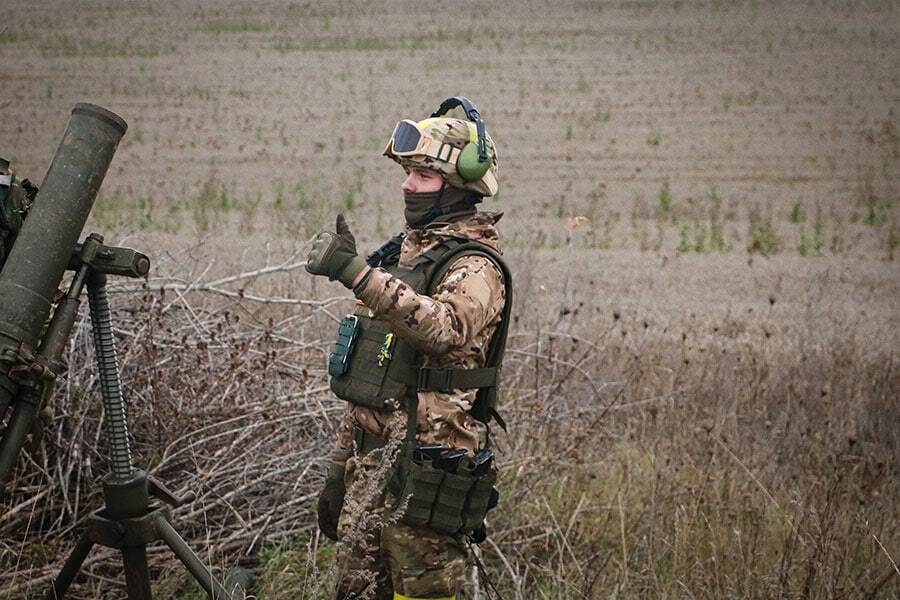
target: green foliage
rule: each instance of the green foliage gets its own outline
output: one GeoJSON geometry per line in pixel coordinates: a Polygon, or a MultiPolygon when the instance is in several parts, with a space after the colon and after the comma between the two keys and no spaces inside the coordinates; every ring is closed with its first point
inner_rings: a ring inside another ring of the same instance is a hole
{"type": "Polygon", "coordinates": [[[893,201],[889,199],[878,200],[873,198],[869,205],[868,213],[864,221],[865,225],[876,226],[881,226],[887,222],[889,213],[893,207],[893,201]]]}
{"type": "Polygon", "coordinates": [[[260,550],[258,577],[255,591],[259,600],[324,600],[332,598],[335,573],[334,565],[335,547],[332,543],[316,547],[313,539],[305,539],[301,537],[290,540],[281,544],[265,547],[260,550]]]}
{"type": "Polygon", "coordinates": [[[661,138],[660,134],[654,132],[649,136],[647,140],[647,144],[653,146],[659,146],[661,142],[661,138]]]}
{"type": "Polygon", "coordinates": [[[722,252],[726,252],[731,250],[731,245],[726,242],[722,224],[711,220],[709,232],[709,248],[711,251],[722,252]]]}
{"type": "Polygon", "coordinates": [[[363,171],[358,171],[354,177],[353,181],[349,187],[345,192],[343,196],[343,208],[348,211],[352,210],[356,203],[356,197],[362,192],[363,186],[363,171]]]}
{"type": "Polygon", "coordinates": [[[752,221],[749,227],[747,250],[749,254],[757,253],[766,256],[771,256],[778,252],[778,241],[776,233],[774,229],[769,221],[752,221]]]}
{"type": "Polygon", "coordinates": [[[281,210],[284,206],[284,199],[285,195],[284,186],[283,182],[279,181],[276,186],[275,193],[275,197],[273,203],[273,207],[277,210],[281,210]]]}
{"type": "Polygon", "coordinates": [[[270,24],[248,21],[219,21],[205,24],[197,28],[198,31],[215,34],[250,33],[263,33],[272,31],[275,28],[270,24]]]}
{"type": "Polygon", "coordinates": [[[664,213],[670,213],[672,206],[672,196],[671,196],[669,179],[667,178],[663,180],[663,182],[659,194],[658,193],[659,210],[664,213]]]}
{"type": "Polygon", "coordinates": [[[679,243],[676,250],[680,253],[690,252],[693,248],[691,241],[690,234],[691,232],[690,227],[687,223],[683,223],[680,229],[679,236],[679,243]]]}
{"type": "Polygon", "coordinates": [[[900,248],[900,233],[897,229],[892,227],[888,235],[886,242],[887,256],[888,260],[893,261],[897,249],[900,248]]]}
{"type": "Polygon", "coordinates": [[[728,110],[734,103],[734,99],[732,95],[727,94],[722,96],[722,103],[724,110],[728,110]]]}
{"type": "Polygon", "coordinates": [[[568,140],[566,141],[572,140],[573,136],[573,128],[572,124],[567,124],[565,134],[565,140],[568,140]]]}
{"type": "Polygon", "coordinates": [[[22,42],[24,42],[30,39],[28,35],[16,31],[2,30],[0,33],[0,45],[11,44],[22,42]]]}
{"type": "Polygon", "coordinates": [[[41,54],[45,58],[89,57],[94,58],[117,58],[134,57],[147,59],[156,57],[174,52],[174,48],[170,47],[139,45],[127,38],[122,40],[100,39],[95,39],[83,37],[75,37],[64,34],[56,34],[42,38],[40,46],[41,54]]]}
{"type": "Polygon", "coordinates": [[[806,218],[802,203],[798,199],[793,205],[789,214],[788,219],[790,223],[796,224],[802,222],[806,218]]]}

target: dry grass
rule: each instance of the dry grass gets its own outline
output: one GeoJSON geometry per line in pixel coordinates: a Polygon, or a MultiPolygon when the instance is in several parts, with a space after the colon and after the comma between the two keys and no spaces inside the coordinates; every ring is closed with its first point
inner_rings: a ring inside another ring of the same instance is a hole
{"type": "MultiPolygon", "coordinates": [[[[482,554],[491,581],[505,598],[558,597],[893,597],[900,581],[894,566],[898,529],[897,358],[891,349],[867,347],[852,328],[812,322],[790,345],[723,332],[700,342],[611,314],[604,328],[574,334],[582,320],[570,312],[546,330],[520,322],[513,333],[507,365],[504,413],[512,424],[511,436],[501,435],[503,505],[491,517],[491,537],[482,554]]],[[[261,309],[210,291],[179,294],[158,291],[114,296],[138,460],[175,489],[197,489],[200,499],[175,513],[179,527],[215,568],[241,563],[258,569],[261,598],[322,597],[335,569],[331,548],[314,533],[313,499],[323,477],[322,462],[340,404],[329,396],[322,367],[332,325],[330,301],[261,309]]],[[[14,598],[46,581],[79,528],[77,520],[99,504],[97,479],[105,470],[97,426],[100,415],[84,321],[70,344],[69,379],[54,401],[54,417],[40,450],[30,455],[14,481],[16,493],[3,518],[3,587],[14,598]]],[[[110,553],[97,553],[74,597],[100,597],[122,578],[110,553]]],[[[156,549],[151,561],[170,594],[191,590],[167,554],[156,549]]],[[[293,272],[277,271],[251,283],[244,279],[220,286],[259,296],[293,272]]]]}

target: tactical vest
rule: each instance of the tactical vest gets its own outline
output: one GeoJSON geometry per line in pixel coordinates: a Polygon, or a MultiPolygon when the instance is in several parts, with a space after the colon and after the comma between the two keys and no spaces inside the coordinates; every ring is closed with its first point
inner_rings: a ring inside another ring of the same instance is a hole
{"type": "Polygon", "coordinates": [[[423,354],[392,332],[386,323],[374,317],[372,312],[363,305],[342,320],[334,349],[329,358],[330,388],[338,397],[354,404],[382,410],[392,411],[414,399],[418,390],[428,390],[449,393],[456,389],[478,389],[471,415],[487,424],[493,417],[504,427],[503,421],[496,412],[498,378],[506,341],[512,302],[512,287],[509,269],[500,254],[485,244],[461,237],[448,239],[401,266],[398,259],[402,233],[367,258],[370,265],[381,267],[410,286],[419,294],[430,296],[457,259],[466,256],[482,256],[497,266],[502,275],[505,288],[505,300],[500,320],[491,339],[483,368],[465,369],[423,367],[423,354]]]}

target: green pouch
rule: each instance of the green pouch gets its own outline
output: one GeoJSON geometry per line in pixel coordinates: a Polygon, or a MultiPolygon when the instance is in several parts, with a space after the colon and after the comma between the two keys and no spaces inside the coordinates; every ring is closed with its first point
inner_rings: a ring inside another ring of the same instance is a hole
{"type": "Polygon", "coordinates": [[[334,348],[329,357],[328,372],[332,377],[339,377],[343,375],[347,372],[349,363],[349,358],[353,349],[359,330],[359,320],[357,316],[348,314],[340,322],[337,338],[334,348]]]}
{"type": "Polygon", "coordinates": [[[463,515],[463,520],[462,529],[465,531],[472,531],[481,526],[487,513],[493,487],[497,479],[497,472],[493,470],[488,473],[476,479],[469,493],[463,515]]]}
{"type": "Polygon", "coordinates": [[[437,532],[453,534],[459,532],[464,525],[463,514],[469,493],[474,481],[471,475],[446,473],[440,487],[432,513],[430,525],[437,532]]]}
{"type": "Polygon", "coordinates": [[[429,526],[434,505],[443,479],[446,474],[444,471],[434,468],[428,460],[420,464],[404,458],[405,468],[405,476],[398,499],[402,506],[405,502],[406,507],[399,521],[408,525],[422,527],[429,526]]]}

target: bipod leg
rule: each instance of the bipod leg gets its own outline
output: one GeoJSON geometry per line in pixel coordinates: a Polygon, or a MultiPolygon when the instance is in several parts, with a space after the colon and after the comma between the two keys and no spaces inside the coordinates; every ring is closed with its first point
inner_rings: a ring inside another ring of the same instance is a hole
{"type": "Polygon", "coordinates": [[[213,576],[200,559],[186,543],[170,523],[164,518],[159,518],[156,525],[158,534],[188,570],[195,579],[203,588],[212,600],[234,600],[231,595],[213,576]]]}
{"type": "Polygon", "coordinates": [[[44,596],[45,600],[59,600],[63,597],[79,571],[83,563],[93,546],[93,542],[89,538],[87,534],[83,534],[70,554],[53,583],[52,587],[44,596]]]}
{"type": "Polygon", "coordinates": [[[138,546],[123,547],[121,550],[123,559],[128,600],[152,600],[152,594],[151,583],[146,553],[146,548],[143,544],[138,546]]]}

